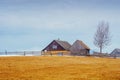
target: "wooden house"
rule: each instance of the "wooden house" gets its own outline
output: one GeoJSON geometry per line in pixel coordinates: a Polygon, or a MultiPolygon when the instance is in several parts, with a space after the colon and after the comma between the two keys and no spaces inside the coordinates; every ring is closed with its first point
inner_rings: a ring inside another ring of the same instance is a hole
{"type": "Polygon", "coordinates": [[[110,56],[115,57],[120,57],[120,49],[118,48],[114,49],[110,54],[110,56]]]}
{"type": "Polygon", "coordinates": [[[71,45],[66,41],[57,40],[53,40],[49,45],[42,50],[44,55],[49,55],[47,54],[54,55],[58,55],[69,54],[70,53],[70,49],[71,45]]]}
{"type": "Polygon", "coordinates": [[[89,53],[90,49],[87,45],[80,40],[76,40],[73,44],[70,49],[71,55],[82,55],[86,56],[87,55],[91,55],[89,53]]]}

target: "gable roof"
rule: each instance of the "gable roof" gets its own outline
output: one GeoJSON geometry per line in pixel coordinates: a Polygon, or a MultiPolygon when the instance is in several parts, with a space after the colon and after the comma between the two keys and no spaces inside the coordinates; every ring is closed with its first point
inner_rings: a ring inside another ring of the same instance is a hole
{"type": "Polygon", "coordinates": [[[55,40],[60,46],[67,50],[69,50],[71,46],[67,41],[55,40]]]}
{"type": "Polygon", "coordinates": [[[112,54],[120,54],[120,49],[118,48],[114,49],[111,53],[112,54]]]}
{"type": "Polygon", "coordinates": [[[118,48],[114,49],[110,54],[112,56],[120,57],[120,49],[118,48]]]}
{"type": "Polygon", "coordinates": [[[80,47],[83,49],[90,49],[87,45],[80,40],[76,40],[73,44],[72,46],[75,47],[73,46],[80,47]]]}
{"type": "Polygon", "coordinates": [[[64,49],[66,50],[70,50],[71,45],[66,41],[57,40],[53,40],[49,45],[42,50],[43,51],[47,49],[53,42],[55,42],[59,45],[64,49]]]}

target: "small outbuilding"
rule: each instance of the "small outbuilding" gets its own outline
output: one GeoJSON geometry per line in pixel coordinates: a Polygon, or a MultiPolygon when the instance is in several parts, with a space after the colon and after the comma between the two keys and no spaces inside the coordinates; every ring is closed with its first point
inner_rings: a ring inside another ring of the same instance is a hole
{"type": "Polygon", "coordinates": [[[120,57],[120,49],[118,48],[114,49],[110,54],[110,56],[115,57],[120,57]]]}
{"type": "Polygon", "coordinates": [[[80,40],[76,40],[73,44],[70,49],[71,55],[81,55],[85,56],[90,55],[89,53],[90,49],[87,45],[80,40]]]}

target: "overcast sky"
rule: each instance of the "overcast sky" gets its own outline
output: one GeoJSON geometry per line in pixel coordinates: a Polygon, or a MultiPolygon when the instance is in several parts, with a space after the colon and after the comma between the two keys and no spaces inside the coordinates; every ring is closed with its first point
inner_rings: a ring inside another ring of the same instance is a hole
{"type": "Polygon", "coordinates": [[[111,33],[112,37],[111,45],[104,49],[104,52],[110,52],[115,48],[120,48],[120,0],[0,0],[0,51],[4,51],[6,50],[11,51],[32,50],[41,50],[48,45],[51,41],[55,39],[59,39],[67,41],[72,44],[77,39],[81,40],[85,43],[93,50],[98,50],[98,48],[94,46],[93,41],[94,34],[96,31],[97,26],[100,21],[104,21],[109,23],[111,33]]]}

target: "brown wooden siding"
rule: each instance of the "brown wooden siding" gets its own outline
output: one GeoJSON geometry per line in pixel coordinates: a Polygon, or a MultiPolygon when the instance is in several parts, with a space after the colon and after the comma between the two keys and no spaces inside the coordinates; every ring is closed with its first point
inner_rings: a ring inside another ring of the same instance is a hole
{"type": "Polygon", "coordinates": [[[72,51],[74,50],[71,51],[71,55],[89,55],[89,50],[87,49],[82,49],[75,51],[76,50],[72,51]]]}
{"type": "Polygon", "coordinates": [[[59,55],[61,53],[64,55],[70,55],[70,51],[46,51],[48,52],[43,52],[42,55],[59,55]]]}

